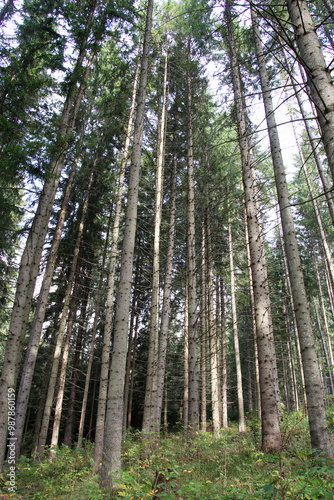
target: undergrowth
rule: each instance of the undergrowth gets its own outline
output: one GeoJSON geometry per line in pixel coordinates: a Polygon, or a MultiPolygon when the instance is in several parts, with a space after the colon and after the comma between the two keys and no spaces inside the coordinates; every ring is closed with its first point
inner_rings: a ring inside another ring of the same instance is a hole
{"type": "Polygon", "coordinates": [[[159,445],[145,446],[140,432],[127,434],[123,444],[123,477],[117,495],[102,491],[99,487],[99,477],[93,475],[93,445],[89,443],[81,450],[61,446],[52,462],[46,458],[41,464],[22,456],[17,468],[16,475],[17,490],[15,494],[9,494],[8,485],[2,481],[0,499],[27,500],[65,499],[74,500],[96,500],[122,498],[126,500],[163,499],[197,500],[292,499],[312,500],[319,499],[329,500],[334,498],[334,468],[320,457],[314,461],[310,448],[307,419],[298,412],[285,418],[282,426],[283,448],[281,453],[265,454],[260,450],[260,430],[253,420],[249,420],[247,433],[239,434],[235,425],[221,432],[219,440],[215,440],[210,433],[198,433],[193,440],[186,440],[181,432],[161,437],[159,445]]]}

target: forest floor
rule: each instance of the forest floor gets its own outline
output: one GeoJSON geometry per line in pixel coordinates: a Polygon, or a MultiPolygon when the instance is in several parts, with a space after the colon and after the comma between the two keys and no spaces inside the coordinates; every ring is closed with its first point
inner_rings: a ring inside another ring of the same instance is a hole
{"type": "MultiPolygon", "coordinates": [[[[149,454],[140,433],[131,433],[124,439],[123,456],[123,478],[117,496],[100,490],[97,476],[93,476],[93,445],[88,442],[82,450],[61,447],[52,461],[45,459],[41,464],[24,457],[21,458],[16,471],[16,494],[10,493],[7,485],[2,481],[0,491],[0,500],[52,500],[98,500],[120,498],[131,500],[152,499],[214,500],[255,499],[334,499],[334,468],[323,459],[312,460],[307,419],[298,412],[285,418],[282,425],[283,449],[279,454],[264,454],[260,449],[261,440],[259,427],[256,421],[249,420],[247,433],[238,434],[236,425],[232,423],[228,430],[221,431],[220,440],[215,440],[210,432],[200,433],[191,441],[186,441],[182,432],[170,433],[160,439],[159,445],[153,446],[149,454]]],[[[330,427],[334,430],[334,413],[329,420],[330,427]]]]}

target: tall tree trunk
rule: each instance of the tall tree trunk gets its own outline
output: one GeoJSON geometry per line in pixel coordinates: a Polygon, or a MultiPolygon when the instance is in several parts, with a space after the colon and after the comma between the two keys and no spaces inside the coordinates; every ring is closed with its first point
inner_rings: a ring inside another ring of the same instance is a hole
{"type": "Polygon", "coordinates": [[[135,328],[133,346],[132,360],[131,371],[131,376],[130,389],[128,406],[127,411],[127,428],[131,428],[131,424],[132,406],[133,397],[134,375],[135,371],[136,349],[137,345],[138,330],[139,316],[139,311],[138,304],[137,302],[136,308],[136,312],[135,316],[136,316],[135,328]]]}
{"type": "Polygon", "coordinates": [[[184,377],[183,400],[183,420],[184,432],[186,436],[188,432],[189,420],[189,301],[188,278],[188,270],[186,265],[185,282],[185,295],[184,318],[184,377]]]}
{"type": "Polygon", "coordinates": [[[196,277],[196,251],[195,228],[195,202],[194,179],[193,135],[192,95],[191,77],[190,72],[190,39],[188,45],[187,89],[188,126],[187,135],[187,163],[188,191],[187,214],[187,242],[188,264],[189,311],[189,333],[189,416],[189,425],[191,432],[197,432],[199,429],[199,398],[197,349],[198,351],[197,316],[197,300],[196,277]]]}
{"type": "MultiPolygon", "coordinates": [[[[47,304],[59,246],[67,209],[71,192],[77,164],[80,158],[78,154],[73,163],[69,177],[66,186],[63,199],[49,253],[42,283],[31,328],[27,350],[22,371],[24,375],[21,377],[16,406],[16,457],[19,457],[23,430],[33,377],[40,341],[47,304]]],[[[77,151],[79,151],[83,141],[84,131],[86,127],[87,121],[86,121],[78,147],[77,151]]]]}
{"type": "Polygon", "coordinates": [[[63,399],[65,387],[66,373],[71,340],[73,332],[73,324],[76,319],[76,308],[77,294],[79,282],[80,269],[77,269],[76,274],[75,281],[71,297],[71,302],[68,315],[67,324],[67,331],[64,340],[61,362],[58,378],[58,383],[57,394],[55,400],[55,408],[51,441],[51,455],[55,456],[59,433],[63,399]]]}
{"type": "Polygon", "coordinates": [[[86,276],[86,279],[84,283],[84,292],[81,301],[81,313],[79,321],[79,327],[77,336],[73,367],[70,385],[70,391],[68,401],[68,405],[63,444],[70,447],[72,444],[72,431],[74,419],[74,412],[75,400],[79,370],[79,365],[82,348],[82,341],[85,328],[88,303],[90,278],[86,276]]]}
{"type": "Polygon", "coordinates": [[[220,427],[219,400],[219,383],[218,360],[216,329],[214,312],[213,267],[212,247],[211,224],[208,211],[206,215],[207,245],[207,271],[208,293],[208,305],[209,327],[210,362],[211,382],[212,419],[213,429],[213,434],[215,439],[219,439],[220,427]]]}
{"type": "Polygon", "coordinates": [[[329,392],[330,392],[333,397],[334,393],[334,387],[332,374],[328,355],[327,350],[326,344],[320,321],[317,305],[314,296],[313,299],[313,304],[316,316],[316,318],[321,339],[324,355],[326,367],[325,369],[324,365],[322,370],[323,382],[323,387],[325,391],[326,395],[329,392]],[[323,373],[327,371],[328,376],[330,385],[329,387],[329,391],[328,390],[325,378],[325,373],[323,373]]]}
{"type": "MultiPolygon", "coordinates": [[[[331,191],[330,186],[325,173],[321,158],[319,153],[318,142],[315,138],[307,116],[307,113],[294,77],[293,76],[293,70],[286,56],[286,52],[282,46],[282,51],[284,59],[288,72],[290,79],[291,84],[293,87],[295,96],[297,100],[300,111],[303,118],[304,123],[307,133],[312,149],[312,154],[317,167],[324,191],[330,216],[331,216],[332,224],[334,227],[334,206],[333,195],[331,191]]],[[[301,74],[303,78],[303,73],[301,69],[301,74]]]]}
{"type": "MultiPolygon", "coordinates": [[[[8,334],[0,384],[0,470],[2,470],[7,442],[7,404],[8,388],[16,388],[19,366],[22,354],[24,340],[39,266],[52,208],[69,143],[75,124],[79,108],[86,85],[95,53],[93,52],[89,58],[81,85],[76,93],[76,79],[70,86],[61,116],[55,150],[49,166],[49,174],[43,188],[22,256],[20,266],[14,303],[11,316],[11,320],[8,334]]],[[[85,52],[86,44],[83,42],[73,74],[75,76],[81,65],[85,52]]],[[[94,11],[98,0],[93,0],[92,9],[87,26],[91,24],[94,11]]]]}
{"type": "Polygon", "coordinates": [[[92,335],[90,345],[89,357],[88,362],[82,403],[80,417],[80,421],[79,426],[77,447],[80,448],[82,447],[83,436],[84,426],[86,414],[88,395],[91,373],[93,361],[95,341],[99,317],[99,313],[102,293],[103,279],[109,240],[110,224],[112,215],[112,211],[110,214],[103,255],[100,275],[96,303],[94,321],[92,331],[92,335]]]}
{"type": "Polygon", "coordinates": [[[207,338],[207,318],[206,295],[206,248],[205,225],[205,221],[203,216],[202,227],[202,247],[201,251],[202,255],[201,264],[201,283],[200,307],[201,329],[201,430],[205,432],[206,431],[207,417],[207,411],[206,407],[207,403],[206,393],[207,389],[206,384],[207,338]]]}
{"type": "Polygon", "coordinates": [[[227,392],[227,369],[226,346],[226,330],[225,311],[224,288],[222,279],[220,277],[220,295],[221,317],[221,326],[222,348],[222,427],[227,429],[228,425],[228,415],[227,392]]]}
{"type": "Polygon", "coordinates": [[[303,170],[313,207],[319,232],[322,243],[325,253],[326,257],[331,278],[331,283],[334,284],[334,261],[333,257],[328,241],[324,226],[323,225],[321,216],[317,201],[315,196],[309,176],[307,167],[303,152],[298,139],[292,117],[290,113],[292,129],[293,128],[294,135],[302,165],[303,170]]]}
{"type": "Polygon", "coordinates": [[[256,317],[256,326],[260,376],[261,398],[262,440],[262,449],[266,452],[281,450],[281,440],[277,399],[277,370],[275,360],[275,351],[272,330],[269,293],[261,216],[258,205],[254,167],[254,160],[251,148],[248,123],[236,51],[231,13],[231,5],[229,1],[225,9],[229,35],[229,42],[234,95],[238,124],[239,145],[241,157],[243,179],[249,236],[256,317]]]}
{"type": "Polygon", "coordinates": [[[163,392],[165,381],[166,364],[167,354],[167,347],[171,309],[172,282],[173,272],[173,260],[175,241],[175,220],[177,171],[177,154],[174,152],[173,159],[172,183],[171,187],[170,204],[169,227],[167,256],[165,274],[162,314],[160,330],[159,356],[157,402],[157,419],[158,425],[160,425],[163,399],[163,392]]]}
{"type": "MultiPolygon", "coordinates": [[[[319,453],[323,452],[328,458],[334,458],[330,440],[324,404],[320,374],[315,349],[311,322],[299,253],[290,203],[280,145],[268,77],[258,24],[254,9],[252,9],[252,16],[256,48],[267,123],[277,191],[283,230],[283,236],[296,314],[304,371],[312,449],[319,453]]],[[[291,15],[291,6],[299,4],[305,7],[306,2],[292,1],[288,0],[291,15]]],[[[333,147],[334,149],[334,141],[332,136],[333,147]]]]}
{"type": "Polygon", "coordinates": [[[232,230],[230,216],[229,214],[228,228],[229,236],[229,247],[230,267],[231,289],[231,304],[232,312],[233,332],[234,338],[235,356],[235,360],[237,379],[237,386],[238,408],[238,421],[239,423],[238,428],[240,433],[246,431],[244,409],[243,390],[242,377],[240,356],[239,341],[238,329],[237,316],[236,301],[235,292],[235,274],[234,270],[233,247],[232,230]]]}
{"type": "MultiPolygon", "coordinates": [[[[332,347],[327,317],[324,298],[321,280],[320,277],[319,270],[315,253],[314,248],[312,249],[313,259],[314,265],[318,288],[319,294],[319,302],[323,320],[325,335],[326,342],[327,346],[326,353],[328,349],[328,365],[329,375],[332,382],[334,379],[334,360],[332,347]]],[[[331,392],[334,394],[334,391],[331,392]]]]}
{"type": "Polygon", "coordinates": [[[133,86],[131,103],[124,148],[123,152],[118,184],[116,204],[114,219],[108,276],[106,313],[104,333],[102,353],[99,392],[96,422],[94,453],[94,470],[98,471],[101,466],[103,450],[104,432],[106,410],[110,356],[110,349],[112,328],[114,305],[115,276],[120,223],[122,204],[123,190],[126,167],[132,132],[132,126],[135,113],[137,90],[140,66],[140,57],[138,56],[133,86]]]}
{"type": "Polygon", "coordinates": [[[112,360],[111,364],[104,439],[101,476],[101,484],[116,489],[120,479],[121,461],[121,446],[123,415],[124,383],[128,333],[128,326],[132,276],[133,258],[137,217],[137,209],[139,182],[141,151],[143,133],[148,65],[148,60],[152,21],[153,0],[148,0],[146,23],[144,41],[139,89],[139,94],[130,172],[124,235],[122,250],[121,270],[116,310],[112,360]]]}
{"type": "MultiPolygon", "coordinates": [[[[130,321],[129,336],[128,350],[127,357],[126,370],[124,392],[124,401],[123,424],[123,429],[127,429],[128,403],[129,390],[130,376],[131,366],[132,352],[132,348],[134,333],[134,329],[137,310],[138,294],[139,268],[140,270],[140,254],[137,254],[136,262],[135,275],[132,300],[130,321]]],[[[140,244],[137,246],[140,247],[140,244]]]]}
{"type": "Polygon", "coordinates": [[[160,275],[160,236],[162,209],[164,166],[164,156],[166,132],[166,115],[167,81],[168,54],[166,53],[165,58],[163,88],[163,94],[161,114],[158,123],[158,144],[155,189],[154,233],[153,260],[152,290],[151,303],[150,333],[145,396],[143,422],[143,431],[148,432],[152,431],[157,432],[157,392],[158,370],[159,336],[159,309],[160,275]]]}
{"type": "Polygon", "coordinates": [[[296,39],[302,63],[307,74],[311,97],[316,107],[318,119],[322,133],[322,138],[333,180],[334,180],[334,88],[329,70],[324,58],[319,40],[316,31],[306,0],[286,0],[290,18],[293,25],[296,39]]]}
{"type": "MultiPolygon", "coordinates": [[[[100,158],[96,155],[91,171],[85,198],[83,205],[74,251],[70,275],[67,283],[65,297],[59,328],[50,378],[47,397],[38,445],[38,454],[42,457],[46,442],[53,399],[57,380],[57,376],[62,346],[65,333],[68,312],[71,298],[71,294],[79,256],[79,254],[87,211],[90,191],[92,185],[95,167],[100,158]]],[[[52,442],[53,447],[57,445],[59,428],[54,423],[54,430],[52,442]]],[[[62,397],[60,394],[58,401],[57,414],[55,420],[60,423],[60,415],[62,404],[62,397]]]]}
{"type": "Polygon", "coordinates": [[[245,231],[247,254],[248,271],[249,279],[249,286],[251,302],[252,317],[252,321],[254,344],[254,359],[255,369],[256,391],[256,411],[258,420],[261,421],[261,392],[260,385],[259,364],[259,360],[257,343],[256,320],[256,316],[254,296],[253,280],[251,262],[251,257],[249,241],[249,236],[247,216],[246,205],[245,208],[245,231]]]}

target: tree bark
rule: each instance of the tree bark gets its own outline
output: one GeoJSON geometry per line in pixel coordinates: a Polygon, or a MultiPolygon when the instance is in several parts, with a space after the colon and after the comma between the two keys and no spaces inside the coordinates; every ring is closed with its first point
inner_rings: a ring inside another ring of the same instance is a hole
{"type": "Polygon", "coordinates": [[[293,25],[301,62],[307,74],[311,97],[315,105],[322,134],[322,138],[333,180],[334,180],[334,88],[329,70],[325,61],[313,21],[310,14],[306,0],[286,0],[287,7],[291,21],[293,25]]]}
{"type": "MultiPolygon", "coordinates": [[[[317,454],[322,452],[329,458],[334,458],[329,435],[322,391],[322,386],[315,348],[311,321],[297,242],[282,157],[268,77],[262,47],[259,29],[254,9],[252,9],[252,16],[256,49],[260,73],[261,85],[265,107],[267,123],[277,191],[283,230],[283,237],[289,272],[299,334],[304,371],[308,408],[309,423],[312,448],[317,454]]],[[[306,2],[292,2],[288,0],[290,12],[292,4],[298,9],[297,3],[303,5],[304,11],[306,2]]],[[[334,141],[332,137],[333,145],[334,149],[334,141]]]]}
{"type": "Polygon", "coordinates": [[[163,393],[165,381],[166,364],[167,356],[167,347],[171,309],[171,304],[173,269],[173,260],[175,241],[175,223],[176,201],[177,166],[177,156],[174,152],[173,159],[172,184],[171,186],[169,226],[168,241],[167,258],[166,262],[162,314],[160,332],[159,355],[157,394],[157,419],[158,425],[160,425],[163,399],[163,393]]]}
{"type": "Polygon", "coordinates": [[[131,162],[124,235],[122,250],[122,256],[120,278],[116,310],[113,350],[110,373],[110,381],[108,395],[101,476],[101,485],[116,489],[120,479],[121,461],[121,446],[123,415],[124,385],[125,368],[127,347],[130,300],[134,248],[137,218],[137,208],[139,181],[141,153],[145,108],[149,47],[152,23],[153,0],[148,0],[146,23],[141,69],[137,110],[134,139],[131,162]]]}
{"type": "Polygon", "coordinates": [[[226,347],[226,330],[225,311],[224,288],[222,279],[220,277],[220,290],[221,322],[221,326],[222,348],[222,427],[227,429],[228,425],[228,413],[227,390],[227,370],[226,347]]]}
{"type": "Polygon", "coordinates": [[[206,432],[207,418],[207,400],[206,393],[207,389],[206,374],[207,350],[207,327],[206,286],[207,282],[206,277],[206,248],[205,225],[205,221],[203,216],[202,227],[202,247],[201,251],[202,255],[201,264],[201,284],[200,307],[201,329],[201,430],[206,432]]]}
{"type": "Polygon", "coordinates": [[[231,13],[231,5],[229,1],[225,9],[229,35],[229,43],[234,95],[238,124],[238,135],[242,166],[242,171],[249,236],[256,317],[256,326],[259,361],[261,396],[262,442],[262,449],[266,452],[281,450],[281,440],[277,400],[277,372],[271,320],[270,301],[268,286],[267,272],[261,216],[258,205],[255,174],[254,169],[254,160],[251,148],[247,117],[236,51],[231,13]]]}
{"type": "Polygon", "coordinates": [[[107,399],[108,379],[110,356],[110,348],[113,318],[114,304],[115,278],[118,242],[122,204],[123,190],[127,160],[129,152],[130,142],[132,131],[132,126],[135,113],[137,90],[140,66],[140,57],[138,57],[132,92],[132,97],[125,141],[118,183],[117,195],[111,246],[107,288],[106,313],[103,343],[101,364],[100,381],[95,435],[94,456],[94,469],[96,473],[101,468],[103,449],[104,431],[107,399]]]}
{"type": "Polygon", "coordinates": [[[237,317],[236,301],[235,292],[235,275],[234,268],[233,249],[232,228],[231,224],[230,215],[229,216],[228,226],[229,236],[229,246],[230,268],[231,290],[231,301],[232,315],[233,329],[235,353],[235,360],[237,379],[237,387],[238,409],[238,427],[239,433],[246,432],[244,409],[243,390],[241,366],[240,356],[239,341],[237,317]]]}
{"type": "MultiPolygon", "coordinates": [[[[90,176],[82,211],[75,245],[70,275],[67,283],[65,297],[59,328],[50,378],[46,403],[43,418],[37,451],[39,456],[43,455],[46,442],[49,423],[56,384],[62,346],[65,333],[67,318],[71,297],[71,293],[77,266],[86,216],[88,208],[89,195],[93,179],[95,165],[99,160],[98,155],[94,162],[90,176]]],[[[62,395],[60,394],[57,403],[57,413],[55,417],[56,426],[54,422],[54,428],[51,446],[56,446],[58,441],[58,436],[59,428],[57,429],[58,421],[60,424],[60,415],[62,404],[62,395]]]]}
{"type": "Polygon", "coordinates": [[[151,308],[150,330],[146,385],[144,406],[143,425],[142,427],[144,432],[157,432],[157,395],[158,371],[159,337],[159,303],[160,281],[160,236],[162,209],[164,166],[164,156],[166,132],[166,115],[167,81],[168,54],[166,51],[165,58],[163,88],[163,94],[161,114],[158,124],[158,144],[155,189],[154,233],[153,262],[151,308]]]}
{"type": "MultiPolygon", "coordinates": [[[[73,163],[69,177],[67,182],[61,207],[58,217],[57,223],[48,257],[43,279],[30,332],[28,345],[22,372],[25,375],[21,377],[16,406],[16,457],[19,457],[23,430],[33,377],[40,341],[47,304],[59,246],[67,209],[71,192],[79,156],[78,154],[73,163]]],[[[80,140],[78,150],[79,151],[82,144],[85,127],[84,125],[81,142],[80,140]]]]}
{"type": "Polygon", "coordinates": [[[193,136],[192,94],[191,78],[190,71],[190,40],[188,46],[187,88],[188,127],[187,134],[187,162],[188,192],[187,215],[187,242],[188,264],[189,311],[189,323],[188,327],[189,343],[189,425],[191,432],[197,432],[199,429],[199,397],[197,356],[198,358],[197,307],[196,268],[196,251],[195,228],[195,201],[194,178],[193,136]]]}
{"type": "MultiPolygon", "coordinates": [[[[0,384],[0,470],[2,470],[7,441],[7,402],[8,388],[16,388],[19,366],[22,354],[24,340],[39,266],[52,208],[69,143],[74,127],[82,98],[87,82],[95,52],[92,52],[87,64],[82,83],[75,95],[76,81],[73,82],[69,89],[60,120],[57,140],[54,153],[49,166],[49,173],[40,196],[38,205],[22,256],[8,335],[0,384]]],[[[82,44],[82,49],[79,54],[73,74],[76,74],[85,54],[86,44],[82,44]]],[[[98,0],[93,1],[90,23],[98,0]]]]}

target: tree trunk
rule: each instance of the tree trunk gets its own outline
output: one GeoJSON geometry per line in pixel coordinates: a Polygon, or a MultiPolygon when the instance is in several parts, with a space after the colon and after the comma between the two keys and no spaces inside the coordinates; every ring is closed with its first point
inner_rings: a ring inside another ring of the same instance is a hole
{"type": "Polygon", "coordinates": [[[254,170],[254,161],[251,148],[247,117],[237,57],[229,2],[225,10],[229,34],[229,42],[235,104],[237,113],[239,144],[241,156],[243,179],[249,236],[256,317],[256,327],[259,361],[261,396],[262,442],[262,449],[266,452],[281,450],[281,440],[277,400],[277,372],[275,360],[275,353],[272,331],[269,292],[268,288],[267,271],[261,217],[258,206],[255,175],[254,170]]]}
{"type": "Polygon", "coordinates": [[[133,399],[133,390],[134,380],[135,366],[136,350],[138,333],[139,313],[138,303],[137,302],[136,308],[136,312],[135,317],[136,315],[135,329],[133,345],[132,362],[131,371],[131,375],[130,390],[128,407],[127,412],[127,428],[130,428],[131,426],[132,403],[133,399]]]}
{"type": "Polygon", "coordinates": [[[101,476],[101,484],[106,487],[116,488],[120,479],[121,461],[121,446],[123,415],[125,364],[126,362],[127,342],[133,260],[137,215],[137,209],[141,152],[144,119],[148,65],[149,45],[151,33],[153,4],[153,0],[148,0],[146,24],[140,77],[139,92],[132,157],[130,172],[123,244],[120,278],[117,302],[112,356],[107,406],[101,476]]]}
{"type": "MultiPolygon", "coordinates": [[[[59,328],[50,378],[48,391],[39,440],[37,453],[42,457],[46,442],[49,423],[56,384],[62,346],[65,333],[68,312],[70,304],[72,288],[77,265],[84,227],[88,206],[89,195],[93,180],[95,166],[99,160],[98,155],[93,164],[85,197],[75,245],[70,275],[67,283],[64,303],[59,328]]],[[[60,422],[60,415],[62,404],[62,395],[60,394],[57,403],[57,415],[55,416],[56,426],[54,422],[54,428],[52,442],[52,446],[56,446],[58,441],[58,431],[57,426],[60,422]]]]}
{"type": "Polygon", "coordinates": [[[110,360],[110,348],[112,328],[114,303],[115,275],[121,213],[124,181],[131,136],[136,103],[137,90],[140,65],[140,58],[138,55],[136,70],[134,79],[129,117],[119,177],[115,212],[111,246],[107,290],[106,313],[101,364],[100,380],[98,404],[96,422],[96,426],[94,452],[94,469],[96,473],[100,469],[102,460],[105,420],[107,399],[108,381],[109,366],[110,360]]]}
{"type": "Polygon", "coordinates": [[[191,432],[197,432],[199,429],[199,400],[197,354],[198,347],[197,320],[197,299],[196,276],[196,251],[195,228],[195,202],[194,179],[193,135],[192,96],[192,92],[190,70],[190,40],[188,46],[187,88],[188,127],[187,136],[188,176],[187,228],[188,277],[189,301],[189,323],[188,327],[189,343],[189,425],[191,432]]]}
{"type": "Polygon", "coordinates": [[[255,174],[254,169],[254,160],[251,148],[247,117],[235,45],[230,2],[228,2],[225,12],[228,26],[232,76],[233,80],[234,98],[237,112],[239,143],[241,158],[242,170],[249,237],[249,244],[251,255],[256,321],[256,327],[259,361],[261,396],[262,442],[262,449],[266,452],[281,450],[281,439],[277,400],[277,372],[275,360],[270,310],[270,300],[268,287],[267,266],[265,256],[261,216],[258,205],[255,174]]]}
{"type": "Polygon", "coordinates": [[[297,44],[298,46],[302,64],[307,74],[311,97],[315,105],[320,126],[322,133],[322,138],[333,180],[334,180],[334,88],[329,70],[324,58],[321,47],[312,18],[310,14],[306,0],[286,0],[290,18],[293,25],[297,44]]]}
{"type": "MultiPolygon", "coordinates": [[[[313,132],[308,119],[304,104],[301,97],[300,92],[295,82],[293,75],[293,71],[289,62],[286,56],[286,53],[283,46],[282,51],[285,63],[286,64],[291,84],[293,87],[295,96],[297,100],[300,111],[303,118],[304,123],[307,133],[312,149],[312,154],[318,170],[319,174],[323,187],[326,199],[333,226],[334,226],[334,204],[332,192],[331,192],[329,183],[326,177],[320,156],[318,148],[318,141],[314,137],[313,132]]],[[[302,78],[304,73],[301,70],[302,78]]]]}
{"type": "Polygon", "coordinates": [[[206,214],[207,248],[207,272],[208,294],[208,305],[209,327],[210,364],[211,380],[211,390],[212,412],[213,436],[214,434],[215,439],[219,439],[220,427],[219,402],[219,383],[218,360],[216,329],[214,313],[213,273],[213,262],[212,251],[211,228],[209,213],[206,214]]]}
{"type": "Polygon", "coordinates": [[[109,236],[110,224],[112,213],[110,213],[109,221],[105,243],[102,262],[96,302],[94,321],[92,331],[92,335],[90,345],[90,349],[84,388],[83,397],[80,416],[80,421],[79,426],[77,447],[80,448],[82,447],[83,435],[87,404],[89,387],[92,367],[93,361],[95,341],[97,329],[99,314],[102,292],[103,280],[106,258],[108,248],[109,236]]]}
{"type": "Polygon", "coordinates": [[[157,161],[155,187],[154,237],[153,260],[152,290],[149,346],[144,407],[143,423],[142,427],[144,432],[157,432],[157,392],[158,370],[159,336],[159,303],[160,281],[160,237],[163,191],[164,161],[165,140],[166,136],[166,115],[167,81],[168,53],[165,58],[162,108],[158,123],[158,142],[157,161]]]}
{"type": "MultiPolygon", "coordinates": [[[[126,369],[125,381],[124,392],[124,401],[123,424],[123,429],[127,429],[128,404],[129,388],[131,365],[132,352],[132,348],[134,333],[134,328],[137,309],[137,305],[138,299],[137,295],[138,293],[139,269],[140,263],[140,254],[138,254],[136,260],[135,279],[133,288],[133,292],[131,310],[130,326],[129,331],[129,338],[127,358],[126,369]]],[[[138,246],[140,247],[140,242],[138,246]]]]}
{"type": "Polygon", "coordinates": [[[249,236],[247,216],[246,205],[245,208],[245,232],[247,253],[247,257],[249,280],[249,286],[251,302],[252,317],[252,321],[254,344],[254,360],[255,368],[256,390],[256,412],[258,420],[261,421],[261,392],[260,385],[259,364],[259,360],[257,343],[256,320],[256,316],[254,296],[253,280],[251,262],[251,258],[249,240],[249,236]]]}
{"type": "MultiPolygon", "coordinates": [[[[283,236],[296,314],[304,371],[312,449],[319,453],[323,452],[328,458],[333,458],[333,453],[330,441],[322,392],[321,380],[314,343],[311,320],[308,306],[303,274],[299,254],[286,179],[275,118],[268,76],[265,63],[258,24],[253,8],[252,15],[256,49],[260,73],[261,85],[265,107],[276,185],[283,229],[283,236]]],[[[306,4],[304,1],[298,2],[287,0],[291,10],[291,5],[306,4]]],[[[332,137],[333,147],[334,141],[332,137]]]]}
{"type": "Polygon", "coordinates": [[[240,356],[239,341],[238,331],[237,314],[236,304],[235,289],[235,277],[234,268],[233,249],[232,230],[230,216],[229,217],[228,225],[229,239],[229,245],[230,267],[231,289],[231,304],[232,312],[233,332],[234,336],[235,358],[237,381],[238,410],[238,417],[239,425],[238,427],[239,433],[246,432],[244,411],[243,390],[242,377],[240,356]]]}
{"type": "MultiPolygon", "coordinates": [[[[59,246],[67,209],[71,192],[77,164],[80,158],[78,154],[73,163],[71,171],[67,182],[61,207],[58,218],[56,227],[48,257],[43,279],[30,332],[28,345],[22,372],[25,375],[21,377],[16,406],[16,457],[19,457],[21,445],[23,428],[25,419],[33,377],[40,341],[47,304],[59,246]]],[[[84,131],[86,127],[87,121],[86,121],[79,144],[78,150],[81,155],[80,147],[83,141],[84,131]]]]}
{"type": "MultiPolygon", "coordinates": [[[[0,470],[2,470],[7,442],[7,406],[8,388],[16,388],[19,366],[22,354],[24,340],[39,266],[52,208],[65,158],[81,101],[86,85],[95,53],[92,53],[88,61],[84,75],[79,89],[75,96],[76,80],[72,83],[68,92],[61,117],[58,133],[58,137],[55,148],[56,152],[51,159],[49,167],[49,173],[40,196],[38,205],[26,243],[21,260],[14,303],[11,316],[11,321],[8,334],[0,384],[0,470]]],[[[83,44],[73,74],[76,74],[85,54],[85,44],[83,44]]],[[[94,0],[90,18],[90,22],[98,0],[94,0]]]]}
{"type": "Polygon", "coordinates": [[[206,404],[207,406],[206,389],[207,391],[206,382],[206,374],[207,340],[207,318],[206,295],[206,249],[205,226],[205,221],[203,217],[202,226],[202,246],[201,253],[202,251],[201,272],[201,286],[200,307],[201,329],[201,430],[205,432],[206,431],[207,417],[206,404]]]}
{"type": "Polygon", "coordinates": [[[226,347],[226,330],[225,311],[224,288],[222,279],[220,277],[220,293],[221,317],[221,321],[222,353],[222,427],[227,429],[228,425],[228,414],[227,391],[227,370],[226,347]]]}
{"type": "Polygon", "coordinates": [[[72,444],[72,432],[74,417],[75,398],[77,386],[80,357],[82,350],[82,345],[83,333],[85,329],[88,302],[89,292],[89,285],[90,279],[86,274],[86,279],[84,283],[84,292],[81,301],[81,316],[79,322],[79,327],[77,336],[75,353],[74,358],[73,368],[70,386],[70,391],[68,401],[68,405],[63,444],[70,447],[72,444]]]}
{"type": "Polygon", "coordinates": [[[176,196],[177,170],[177,156],[174,152],[173,159],[173,163],[172,180],[170,200],[170,213],[169,224],[168,243],[164,288],[162,314],[160,332],[159,355],[158,378],[157,405],[157,417],[158,425],[160,425],[163,399],[163,392],[165,381],[165,377],[167,353],[167,347],[169,328],[171,309],[171,300],[173,269],[173,260],[175,241],[175,218],[176,196]]]}
{"type": "Polygon", "coordinates": [[[186,436],[188,432],[189,420],[189,301],[188,278],[188,267],[186,264],[185,289],[185,295],[184,318],[184,379],[183,402],[183,422],[184,432],[186,436]]]}

